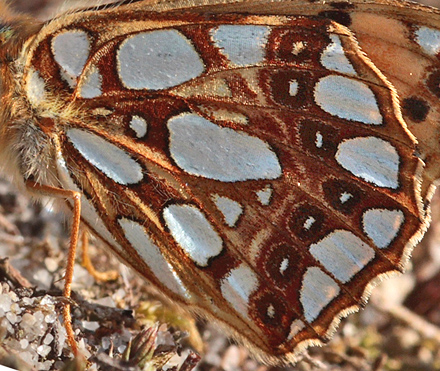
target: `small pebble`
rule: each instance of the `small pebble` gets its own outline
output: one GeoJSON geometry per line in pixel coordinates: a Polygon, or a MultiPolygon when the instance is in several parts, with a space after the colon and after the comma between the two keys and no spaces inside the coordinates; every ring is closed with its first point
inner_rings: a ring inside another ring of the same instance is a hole
{"type": "Polygon", "coordinates": [[[37,360],[37,356],[32,356],[32,355],[29,351],[25,351],[20,353],[20,358],[25,362],[29,364],[35,364],[37,360]]]}
{"type": "Polygon", "coordinates": [[[54,336],[52,334],[48,333],[45,337],[43,341],[43,342],[45,345],[49,345],[54,340],[54,336]]]}
{"type": "Polygon", "coordinates": [[[6,317],[13,326],[16,322],[17,324],[17,315],[15,313],[11,312],[7,313],[6,312],[6,317]]]}
{"type": "Polygon", "coordinates": [[[21,327],[29,327],[34,325],[36,321],[36,319],[33,315],[29,313],[24,313],[26,314],[23,314],[21,323],[20,324],[21,327]]]}
{"type": "Polygon", "coordinates": [[[126,350],[127,346],[128,345],[120,345],[117,349],[117,351],[121,354],[126,350]]]}
{"type": "Polygon", "coordinates": [[[49,289],[52,282],[53,275],[45,269],[41,269],[37,271],[36,272],[33,276],[34,281],[37,283],[37,287],[40,289],[44,289],[45,290],[49,289]]]}
{"type": "Polygon", "coordinates": [[[34,315],[36,323],[40,323],[43,322],[45,316],[44,315],[41,311],[38,311],[34,313],[34,315]]]}
{"type": "Polygon", "coordinates": [[[96,303],[97,304],[110,307],[115,307],[116,305],[113,299],[109,296],[102,298],[95,301],[96,303]]]}
{"type": "Polygon", "coordinates": [[[21,313],[23,310],[20,306],[19,304],[15,303],[14,302],[11,306],[11,311],[15,313],[16,314],[21,314],[21,313]]]}
{"type": "Polygon", "coordinates": [[[111,342],[110,338],[108,337],[103,337],[101,341],[101,345],[104,350],[106,350],[110,348],[111,342]]]}
{"type": "Polygon", "coordinates": [[[57,315],[54,311],[53,313],[47,314],[45,317],[45,322],[50,324],[55,322],[57,318],[57,315]]]}
{"type": "Polygon", "coordinates": [[[47,345],[44,344],[39,346],[38,345],[37,352],[41,357],[46,357],[49,353],[51,351],[51,347],[47,345]]]}
{"type": "Polygon", "coordinates": [[[26,297],[22,298],[22,303],[23,305],[30,306],[34,304],[34,298],[29,298],[26,297]]]}
{"type": "Polygon", "coordinates": [[[91,331],[96,331],[100,326],[98,322],[96,321],[82,321],[82,325],[84,328],[85,329],[91,331]]]}
{"type": "Polygon", "coordinates": [[[4,317],[0,324],[0,328],[1,327],[7,330],[10,334],[14,334],[14,331],[12,326],[10,322],[5,318],[4,317]]]}
{"type": "Polygon", "coordinates": [[[53,298],[47,295],[45,295],[41,300],[40,305],[47,306],[45,305],[52,306],[54,305],[54,301],[53,298]]]}
{"type": "Polygon", "coordinates": [[[18,302],[19,300],[19,298],[15,292],[11,291],[8,294],[13,302],[18,302]]]}
{"type": "Polygon", "coordinates": [[[0,295],[0,309],[1,309],[5,312],[9,312],[11,307],[12,301],[11,297],[7,294],[4,294],[0,295]]]}
{"type": "Polygon", "coordinates": [[[40,363],[40,367],[39,370],[50,370],[52,365],[54,361],[50,360],[47,360],[47,361],[40,363]]]}
{"type": "Polygon", "coordinates": [[[59,264],[55,259],[48,257],[44,259],[44,261],[45,265],[48,271],[53,273],[54,272],[59,268],[59,264]]]}

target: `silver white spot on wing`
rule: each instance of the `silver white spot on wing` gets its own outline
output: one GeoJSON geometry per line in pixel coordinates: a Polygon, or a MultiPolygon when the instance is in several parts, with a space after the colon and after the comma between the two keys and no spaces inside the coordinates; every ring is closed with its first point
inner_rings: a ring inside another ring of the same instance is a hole
{"type": "Polygon", "coordinates": [[[139,183],[143,178],[143,173],[142,168],[129,154],[97,135],[87,131],[73,128],[67,130],[67,136],[71,142],[84,158],[111,179],[120,184],[125,185],[139,183]]]}
{"type": "Polygon", "coordinates": [[[79,77],[89,57],[91,47],[89,37],[86,32],[79,30],[69,30],[61,33],[55,36],[52,41],[52,50],[55,60],[66,74],[70,77],[79,77]]]}
{"type": "Polygon", "coordinates": [[[300,293],[300,301],[303,307],[304,312],[304,316],[309,323],[313,322],[320,314],[321,312],[332,300],[338,296],[340,289],[338,285],[331,277],[326,274],[318,267],[309,267],[303,277],[301,290],[300,293]]]}
{"type": "Polygon", "coordinates": [[[346,56],[339,36],[335,34],[330,34],[331,43],[325,49],[321,56],[321,64],[327,69],[342,73],[347,74],[355,75],[356,73],[352,65],[346,56]]]}
{"type": "Polygon", "coordinates": [[[81,78],[79,85],[79,89],[78,90],[79,94],[82,98],[89,99],[95,98],[101,96],[102,92],[102,77],[100,72],[96,66],[92,66],[90,69],[86,69],[85,74],[81,78]]]}
{"type": "Polygon", "coordinates": [[[339,198],[339,199],[341,203],[342,204],[343,204],[350,200],[353,196],[353,195],[347,192],[342,192],[339,198]]]}
{"type": "Polygon", "coordinates": [[[389,245],[397,235],[404,221],[404,215],[401,210],[375,209],[371,209],[364,212],[362,222],[364,231],[368,237],[372,239],[375,245],[379,248],[387,248],[389,245]]]}
{"type": "Polygon", "coordinates": [[[275,310],[274,306],[271,304],[270,303],[267,309],[267,314],[269,318],[274,318],[276,313],[275,310]]]}
{"type": "MultiPolygon", "coordinates": [[[[123,249],[116,241],[112,233],[107,228],[91,203],[72,180],[66,164],[63,158],[58,153],[57,164],[57,171],[58,179],[63,188],[79,192],[81,193],[81,218],[86,221],[91,228],[105,241],[123,254],[123,249]]],[[[69,200],[71,204],[73,203],[69,200]]]]}
{"type": "Polygon", "coordinates": [[[46,98],[46,89],[45,82],[38,72],[31,68],[27,76],[26,91],[27,97],[29,101],[33,107],[38,107],[46,98]]]}
{"type": "Polygon", "coordinates": [[[309,216],[306,220],[303,225],[303,227],[305,230],[309,230],[313,225],[316,221],[316,220],[313,216],[309,216]]]}
{"type": "Polygon", "coordinates": [[[279,269],[279,270],[282,276],[283,274],[284,276],[285,271],[288,269],[289,265],[289,259],[285,258],[284,258],[281,263],[279,269]]]}
{"type": "Polygon", "coordinates": [[[437,55],[440,51],[440,31],[435,29],[424,26],[420,26],[415,32],[415,41],[420,45],[424,52],[428,54],[433,56],[437,55]]]}
{"type": "Polygon", "coordinates": [[[232,63],[238,66],[244,66],[255,65],[263,62],[265,55],[265,49],[267,42],[267,38],[270,32],[270,27],[259,25],[221,25],[211,30],[211,36],[215,44],[232,63]]]}
{"type": "Polygon", "coordinates": [[[147,123],[145,119],[139,116],[135,115],[133,115],[130,121],[130,127],[136,134],[136,138],[141,138],[145,136],[147,132],[148,128],[148,127],[147,123]]]}
{"type": "Polygon", "coordinates": [[[213,195],[213,200],[220,212],[222,213],[226,223],[230,227],[234,227],[243,211],[243,208],[241,204],[229,198],[217,195],[213,195]]]}
{"type": "Polygon", "coordinates": [[[269,185],[266,186],[266,187],[256,192],[258,198],[261,204],[265,206],[269,205],[270,203],[273,191],[271,186],[269,185]]]}
{"type": "Polygon", "coordinates": [[[207,266],[210,259],[220,254],[223,248],[223,241],[209,221],[199,209],[191,205],[181,205],[175,204],[166,207],[163,212],[163,216],[172,236],[179,245],[198,266],[207,266]]]}
{"type": "Polygon", "coordinates": [[[317,148],[322,148],[323,142],[323,138],[322,134],[318,131],[317,133],[316,131],[315,144],[317,148]]]}
{"type": "Polygon", "coordinates": [[[360,122],[373,125],[381,125],[383,121],[375,96],[369,87],[364,83],[357,80],[337,75],[329,75],[320,79],[315,86],[314,95],[316,104],[322,109],[330,114],[341,118],[360,122]]]}
{"type": "Polygon", "coordinates": [[[145,89],[156,90],[165,89],[179,85],[201,75],[205,68],[202,60],[189,39],[176,30],[170,29],[168,30],[161,30],[138,33],[126,38],[122,43],[117,53],[117,60],[120,79],[124,86],[130,89],[145,89]]]}
{"type": "Polygon", "coordinates": [[[289,334],[287,338],[287,341],[289,341],[293,339],[305,326],[304,322],[298,319],[296,320],[294,320],[291,325],[289,334]]]}
{"type": "Polygon", "coordinates": [[[318,242],[311,245],[309,251],[320,263],[340,281],[344,283],[349,281],[374,258],[376,252],[359,238],[350,232],[345,230],[335,230],[318,242]]]}
{"type": "Polygon", "coordinates": [[[378,186],[397,189],[399,185],[399,167],[400,159],[396,149],[388,142],[382,139],[375,137],[358,137],[356,138],[343,140],[339,145],[335,157],[338,163],[345,169],[349,171],[354,175],[378,186]]]}
{"type": "Polygon", "coordinates": [[[289,81],[289,95],[292,96],[296,96],[298,92],[298,81],[296,80],[293,80],[289,81]]]}
{"type": "Polygon", "coordinates": [[[236,130],[221,127],[196,114],[186,113],[171,118],[168,122],[168,127],[170,134],[170,152],[173,159],[180,168],[190,174],[227,182],[263,179],[277,179],[281,174],[281,167],[277,156],[268,144],[260,139],[236,130]]]}
{"type": "Polygon", "coordinates": [[[232,306],[238,313],[244,317],[248,317],[249,298],[252,293],[257,290],[259,281],[256,275],[251,268],[243,264],[238,267],[230,271],[228,275],[223,279],[221,281],[221,291],[223,296],[232,306]]]}
{"type": "Polygon", "coordinates": [[[117,221],[123,230],[126,238],[137,252],[144,262],[163,285],[173,292],[187,299],[190,299],[191,295],[184,286],[181,280],[172,266],[168,261],[166,261],[159,247],[154,243],[141,225],[134,221],[124,218],[117,221]]]}

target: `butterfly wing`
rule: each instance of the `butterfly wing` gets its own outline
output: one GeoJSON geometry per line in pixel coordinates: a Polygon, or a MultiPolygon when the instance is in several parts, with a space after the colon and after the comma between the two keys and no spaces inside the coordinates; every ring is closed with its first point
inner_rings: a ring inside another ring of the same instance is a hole
{"type": "MultiPolygon", "coordinates": [[[[61,186],[83,192],[83,221],[114,249],[115,253],[168,296],[191,311],[220,321],[230,332],[253,349],[256,355],[270,362],[291,361],[305,346],[326,341],[341,318],[364,303],[372,284],[384,274],[401,269],[411,249],[427,222],[420,195],[422,163],[415,155],[416,141],[402,119],[394,86],[359,48],[351,30],[329,19],[278,15],[285,3],[265,9],[253,1],[257,13],[277,11],[277,16],[222,14],[206,15],[219,7],[195,9],[183,16],[175,10],[153,13],[169,5],[148,5],[145,1],[98,13],[77,13],[48,24],[35,39],[27,67],[26,80],[28,92],[43,91],[46,99],[29,99],[53,123],[51,135],[57,148],[57,173],[61,186]],[[55,107],[63,107],[55,117],[47,113],[55,107]]],[[[294,14],[297,3],[284,12],[294,14]]]]}
{"type": "Polygon", "coordinates": [[[134,5],[139,8],[173,12],[206,13],[221,14],[231,12],[248,12],[251,8],[253,14],[267,14],[309,16],[330,19],[349,28],[360,44],[362,49],[393,85],[397,92],[405,120],[411,132],[419,139],[418,150],[425,164],[425,170],[423,174],[422,193],[428,204],[433,192],[432,184],[440,176],[437,164],[439,160],[438,140],[439,130],[439,119],[436,107],[439,98],[438,81],[438,34],[440,27],[440,13],[438,9],[404,1],[392,0],[353,0],[345,2],[313,1],[314,2],[300,0],[290,1],[276,0],[269,3],[261,0],[252,0],[239,2],[231,1],[202,1],[173,1],[164,3],[157,1],[140,2],[134,5]]]}

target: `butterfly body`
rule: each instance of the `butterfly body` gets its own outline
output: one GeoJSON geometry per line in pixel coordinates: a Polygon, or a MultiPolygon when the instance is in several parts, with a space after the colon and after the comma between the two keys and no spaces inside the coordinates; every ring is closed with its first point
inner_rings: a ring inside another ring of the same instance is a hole
{"type": "MultiPolygon", "coordinates": [[[[424,105],[436,107],[435,85],[428,85],[436,52],[427,50],[429,35],[423,34],[426,8],[402,6],[396,2],[362,1],[341,3],[277,2],[201,3],[141,1],[68,14],[34,28],[32,36],[11,25],[14,43],[8,42],[5,28],[1,55],[4,66],[2,73],[1,141],[9,172],[23,185],[27,180],[81,193],[81,220],[118,256],[175,303],[196,314],[219,321],[231,334],[250,347],[258,358],[271,363],[293,362],[305,347],[326,342],[341,318],[364,304],[375,281],[392,272],[401,271],[412,248],[430,221],[427,208],[438,173],[438,122],[436,109],[423,110],[424,105]],[[397,32],[397,38],[364,26],[374,22],[397,32]],[[401,66],[393,60],[402,56],[407,63],[401,66]],[[419,102],[419,111],[415,111],[413,101],[419,102]]],[[[430,24],[437,25],[439,15],[432,11],[430,24]]]]}

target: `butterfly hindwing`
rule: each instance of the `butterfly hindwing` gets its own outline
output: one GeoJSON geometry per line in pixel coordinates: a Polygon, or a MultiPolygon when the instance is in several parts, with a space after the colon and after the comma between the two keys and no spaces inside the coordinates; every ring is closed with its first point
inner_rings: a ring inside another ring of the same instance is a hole
{"type": "Polygon", "coordinates": [[[156,13],[162,6],[136,2],[125,6],[68,15],[45,26],[31,47],[25,77],[30,101],[42,116],[49,116],[55,129],[50,134],[59,147],[57,158],[58,177],[63,187],[82,191],[83,220],[120,257],[170,298],[196,313],[219,320],[235,336],[251,346],[257,356],[272,362],[293,360],[304,345],[326,341],[339,318],[365,302],[372,280],[385,273],[400,269],[425,220],[418,191],[421,163],[415,155],[416,141],[401,117],[397,95],[386,74],[361,50],[350,27],[327,18],[295,15],[295,6],[282,12],[278,7],[288,5],[277,3],[266,7],[255,1],[255,12],[277,15],[234,15],[234,5],[215,15],[217,7],[189,11],[183,16],[173,9],[156,13]],[[49,115],[48,96],[66,107],[55,117],[49,115]]]}

